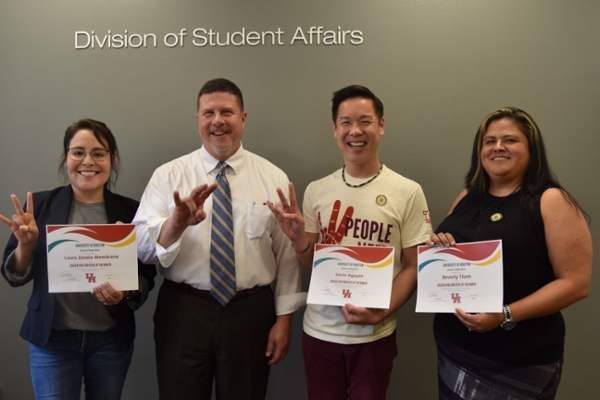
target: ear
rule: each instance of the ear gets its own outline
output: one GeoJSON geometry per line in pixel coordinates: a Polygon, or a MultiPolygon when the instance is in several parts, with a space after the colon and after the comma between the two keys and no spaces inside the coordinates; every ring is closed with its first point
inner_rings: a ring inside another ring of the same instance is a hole
{"type": "Polygon", "coordinates": [[[385,134],[385,128],[384,130],[385,122],[385,118],[383,117],[382,116],[379,122],[379,135],[382,136],[385,134]]]}

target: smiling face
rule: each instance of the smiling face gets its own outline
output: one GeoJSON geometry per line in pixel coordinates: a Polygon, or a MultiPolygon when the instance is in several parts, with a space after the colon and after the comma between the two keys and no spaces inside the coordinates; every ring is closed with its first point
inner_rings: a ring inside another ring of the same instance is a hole
{"type": "Polygon", "coordinates": [[[492,122],[489,126],[482,140],[480,157],[482,166],[489,176],[491,185],[495,187],[499,185],[516,188],[520,185],[530,162],[530,157],[529,144],[527,138],[522,132],[519,126],[511,119],[505,118],[492,122]]]}
{"type": "Polygon", "coordinates": [[[73,189],[75,199],[82,202],[89,203],[95,203],[103,201],[104,187],[109,180],[112,169],[112,163],[113,157],[109,154],[101,161],[95,161],[89,153],[96,149],[108,150],[108,146],[98,141],[91,130],[87,129],[82,129],[76,132],[69,143],[69,149],[77,148],[87,152],[81,161],[74,160],[69,154],[66,158],[65,165],[70,182],[73,189]]]}
{"type": "Polygon", "coordinates": [[[197,115],[199,132],[206,150],[214,157],[220,161],[225,161],[235,153],[240,147],[247,113],[241,109],[240,103],[235,95],[225,92],[215,92],[202,95],[199,100],[199,107],[197,115]]]}
{"type": "Polygon", "coordinates": [[[343,155],[346,168],[349,174],[358,178],[370,176],[377,172],[379,168],[378,147],[380,138],[384,135],[384,118],[378,118],[372,100],[360,97],[348,99],[340,103],[334,127],[334,136],[343,155]]]}

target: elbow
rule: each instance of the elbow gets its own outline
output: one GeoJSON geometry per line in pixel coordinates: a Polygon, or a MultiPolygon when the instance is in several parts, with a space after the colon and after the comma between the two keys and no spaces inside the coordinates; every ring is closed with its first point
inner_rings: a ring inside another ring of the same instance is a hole
{"type": "Polygon", "coordinates": [[[584,299],[589,295],[590,289],[590,282],[587,282],[578,292],[579,298],[578,296],[578,301],[584,299]]]}
{"type": "Polygon", "coordinates": [[[577,302],[586,298],[589,294],[591,286],[591,282],[588,280],[586,281],[581,283],[573,292],[573,303],[577,302]]]}

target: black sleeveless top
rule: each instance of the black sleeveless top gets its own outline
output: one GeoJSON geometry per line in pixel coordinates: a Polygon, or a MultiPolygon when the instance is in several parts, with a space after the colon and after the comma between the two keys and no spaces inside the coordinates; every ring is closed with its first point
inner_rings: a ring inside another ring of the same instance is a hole
{"type": "MultiPolygon", "coordinates": [[[[453,212],[438,227],[436,232],[450,232],[458,243],[502,239],[503,251],[504,295],[503,304],[509,304],[534,292],[555,279],[546,246],[543,222],[538,199],[535,212],[521,204],[521,191],[505,197],[496,197],[489,194],[477,198],[469,193],[458,203],[453,212]],[[489,218],[496,213],[502,213],[502,219],[494,222],[489,218]]],[[[516,365],[535,365],[551,363],[562,358],[563,353],[565,329],[563,317],[560,312],[547,316],[519,322],[513,330],[505,331],[499,328],[483,334],[471,332],[452,314],[436,314],[434,321],[434,335],[439,348],[452,359],[452,355],[475,353],[480,356],[501,363],[516,365]]]]}

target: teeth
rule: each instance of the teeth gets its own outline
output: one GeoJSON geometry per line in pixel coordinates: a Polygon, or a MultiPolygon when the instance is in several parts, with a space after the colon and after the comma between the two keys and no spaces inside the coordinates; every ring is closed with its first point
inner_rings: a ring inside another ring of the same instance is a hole
{"type": "Polygon", "coordinates": [[[98,173],[95,172],[93,171],[80,171],[79,173],[84,176],[92,176],[98,173]]]}
{"type": "Polygon", "coordinates": [[[509,158],[505,157],[496,157],[491,160],[506,160],[509,158]]]}
{"type": "Polygon", "coordinates": [[[212,132],[213,135],[218,136],[224,135],[226,132],[212,132]]]}
{"type": "Polygon", "coordinates": [[[351,142],[348,144],[352,147],[362,147],[366,145],[366,143],[364,142],[351,142]]]}

